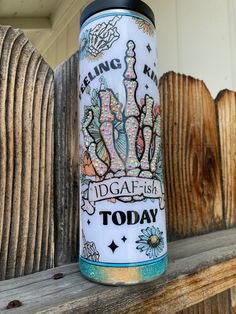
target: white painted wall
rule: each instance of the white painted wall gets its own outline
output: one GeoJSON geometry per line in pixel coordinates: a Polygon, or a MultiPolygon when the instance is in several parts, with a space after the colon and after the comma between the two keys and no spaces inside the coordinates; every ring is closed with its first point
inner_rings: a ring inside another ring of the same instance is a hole
{"type": "Polygon", "coordinates": [[[157,17],[157,22],[159,53],[160,74],[170,70],[191,75],[192,76],[204,80],[214,98],[220,90],[226,88],[236,90],[236,0],[149,0],[145,1],[152,6],[157,17]]]}
{"type": "MultiPolygon", "coordinates": [[[[187,74],[205,81],[214,98],[220,90],[226,88],[236,90],[236,0],[145,0],[153,9],[155,13],[157,21],[158,42],[159,50],[159,61],[160,75],[171,70],[178,72],[187,74]]],[[[74,12],[73,16],[64,14],[61,19],[57,17],[59,27],[54,28],[52,36],[47,39],[39,48],[42,53],[50,64],[55,67],[78,49],[77,37],[79,33],[79,16],[81,7],[86,1],[70,0],[71,3],[70,12],[74,12]]]]}

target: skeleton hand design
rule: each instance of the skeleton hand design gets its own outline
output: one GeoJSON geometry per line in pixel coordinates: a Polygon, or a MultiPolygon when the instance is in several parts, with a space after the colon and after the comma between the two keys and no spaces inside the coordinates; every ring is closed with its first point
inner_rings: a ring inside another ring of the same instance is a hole
{"type": "MultiPolygon", "coordinates": [[[[136,100],[136,92],[138,84],[136,80],[135,65],[135,45],[133,41],[127,42],[127,48],[125,60],[127,65],[123,81],[127,97],[124,109],[112,90],[108,88],[103,89],[98,92],[99,104],[99,111],[96,115],[91,106],[87,111],[85,119],[84,117],[83,129],[85,145],[90,157],[97,176],[103,179],[125,176],[148,178],[158,178],[158,166],[161,161],[160,114],[154,115],[154,101],[152,97],[145,95],[143,106],[139,106],[136,100]],[[96,127],[98,129],[99,139],[94,135],[96,127]]],[[[142,200],[144,196],[136,196],[132,197],[120,198],[124,202],[135,200],[142,200]]],[[[159,178],[160,182],[163,179],[159,178]]]]}
{"type": "Polygon", "coordinates": [[[121,18],[121,16],[116,16],[106,24],[105,22],[98,24],[95,28],[90,31],[89,36],[89,45],[88,49],[89,53],[93,55],[95,57],[103,51],[109,49],[115,41],[119,39],[120,35],[117,30],[116,24],[121,18]]]}

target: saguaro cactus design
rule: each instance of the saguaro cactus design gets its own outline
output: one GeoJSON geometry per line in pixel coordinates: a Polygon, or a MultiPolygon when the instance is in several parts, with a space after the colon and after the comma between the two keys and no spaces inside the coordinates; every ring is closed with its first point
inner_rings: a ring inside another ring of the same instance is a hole
{"type": "MultiPolygon", "coordinates": [[[[143,99],[143,103],[139,104],[136,98],[136,92],[138,87],[137,78],[135,71],[136,56],[135,55],[135,43],[128,40],[125,58],[126,68],[123,82],[126,93],[126,102],[123,107],[118,97],[111,89],[107,88],[102,84],[100,90],[92,92],[93,104],[85,109],[85,116],[83,120],[83,129],[84,141],[86,149],[86,158],[89,156],[98,181],[111,178],[124,176],[131,177],[140,177],[144,178],[162,180],[161,161],[162,157],[161,153],[160,122],[159,107],[154,104],[153,98],[146,94],[143,99]]],[[[136,196],[119,198],[123,202],[142,200],[144,196],[136,196]]]]}

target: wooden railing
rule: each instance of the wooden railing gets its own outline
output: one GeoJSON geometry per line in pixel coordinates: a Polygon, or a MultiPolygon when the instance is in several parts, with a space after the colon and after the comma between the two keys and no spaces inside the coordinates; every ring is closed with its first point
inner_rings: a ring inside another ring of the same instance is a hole
{"type": "Polygon", "coordinates": [[[53,72],[20,31],[0,26],[0,276],[1,280],[32,274],[0,283],[0,312],[2,313],[10,301],[16,299],[20,301],[17,313],[110,313],[114,311],[118,313],[172,313],[180,311],[184,313],[233,313],[236,309],[236,295],[235,291],[236,281],[236,169],[235,165],[236,147],[236,93],[225,90],[214,101],[203,81],[170,72],[164,75],[160,82],[161,101],[163,117],[163,131],[165,167],[170,264],[168,271],[161,279],[148,284],[132,287],[116,288],[104,287],[85,281],[79,274],[76,262],[78,257],[79,215],[79,147],[78,52],[53,72]],[[52,279],[57,272],[60,280],[52,279]]]}

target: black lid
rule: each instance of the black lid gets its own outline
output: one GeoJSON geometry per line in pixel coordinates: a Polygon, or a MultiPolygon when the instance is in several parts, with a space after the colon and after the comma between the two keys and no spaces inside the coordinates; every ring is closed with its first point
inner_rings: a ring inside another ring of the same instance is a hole
{"type": "Polygon", "coordinates": [[[154,25],[155,27],[155,18],[154,14],[152,10],[147,4],[140,0],[110,0],[112,1],[104,0],[95,0],[85,8],[82,12],[80,20],[80,25],[82,26],[85,21],[91,16],[102,11],[112,9],[126,9],[135,11],[144,15],[150,19],[154,25]]]}

